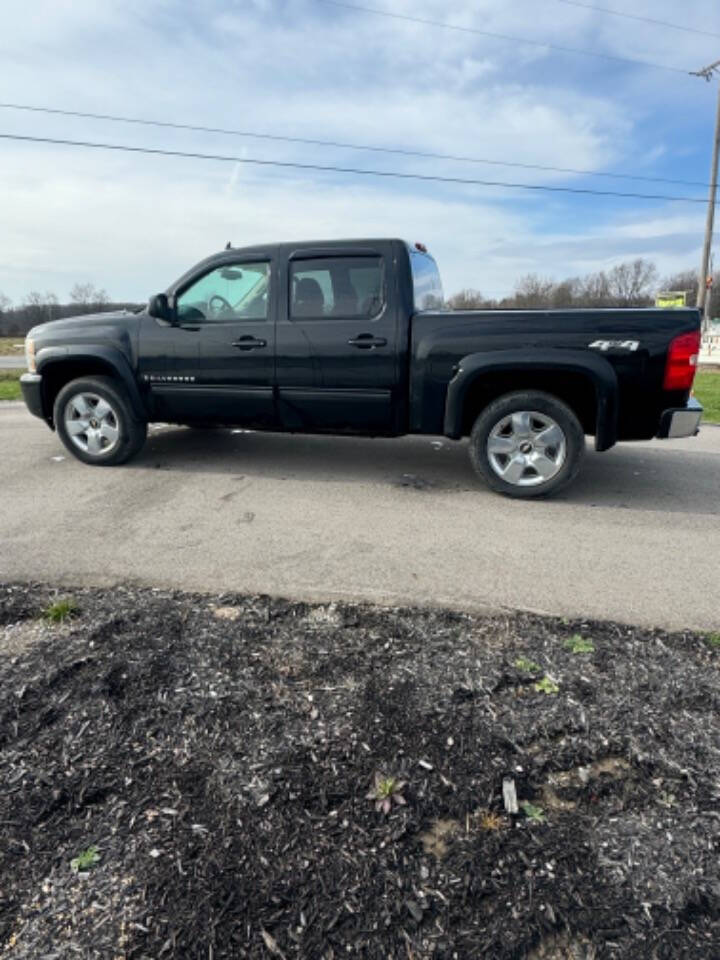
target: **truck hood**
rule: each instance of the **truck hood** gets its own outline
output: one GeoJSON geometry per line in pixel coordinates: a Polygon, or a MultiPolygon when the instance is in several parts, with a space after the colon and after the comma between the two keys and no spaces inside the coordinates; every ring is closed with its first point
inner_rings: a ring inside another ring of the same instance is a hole
{"type": "Polygon", "coordinates": [[[135,315],[129,310],[119,310],[91,314],[87,314],[51,321],[35,326],[28,332],[27,336],[33,339],[43,339],[49,337],[55,339],[64,332],[67,333],[80,332],[84,329],[103,326],[107,327],[117,323],[119,325],[126,325],[128,318],[135,315]]]}

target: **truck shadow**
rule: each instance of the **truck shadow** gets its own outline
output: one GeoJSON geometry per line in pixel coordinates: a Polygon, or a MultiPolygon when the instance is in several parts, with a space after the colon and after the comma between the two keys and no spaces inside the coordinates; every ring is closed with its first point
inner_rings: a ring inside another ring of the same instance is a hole
{"type": "MultiPolygon", "coordinates": [[[[392,439],[251,432],[227,429],[198,431],[172,426],[152,427],[144,451],[131,463],[133,468],[178,472],[253,476],[315,483],[359,483],[452,495],[471,492],[498,504],[496,496],[476,478],[469,462],[466,442],[454,442],[441,437],[405,437],[392,439]]],[[[700,468],[695,454],[644,444],[622,444],[604,454],[595,453],[590,442],[579,477],[569,489],[542,503],[553,506],[567,503],[596,507],[720,515],[716,470],[700,468]]]]}

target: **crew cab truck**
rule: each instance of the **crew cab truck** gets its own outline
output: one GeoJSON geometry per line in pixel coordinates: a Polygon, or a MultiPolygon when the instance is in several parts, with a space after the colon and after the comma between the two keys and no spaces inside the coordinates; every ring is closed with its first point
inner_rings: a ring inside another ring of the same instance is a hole
{"type": "Polygon", "coordinates": [[[89,465],[123,464],[142,449],[149,421],[195,426],[238,425],[259,430],[395,437],[406,434],[443,435],[458,441],[467,437],[474,470],[492,489],[512,497],[536,497],[558,491],[577,475],[589,434],[600,452],[620,441],[695,435],[703,410],[691,394],[700,340],[700,318],[697,309],[633,309],[445,311],[438,266],[423,246],[391,239],[271,244],[223,251],[198,263],[138,313],[104,313],[49,322],[32,328],[26,340],[28,371],[20,380],[27,408],[56,430],[68,451],[89,465]]]}

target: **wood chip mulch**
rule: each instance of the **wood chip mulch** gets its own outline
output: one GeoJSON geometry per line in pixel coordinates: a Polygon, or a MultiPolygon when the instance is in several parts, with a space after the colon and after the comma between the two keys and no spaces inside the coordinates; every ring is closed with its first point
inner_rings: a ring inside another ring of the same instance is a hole
{"type": "Polygon", "coordinates": [[[720,650],[707,638],[593,622],[569,622],[521,614],[469,616],[457,612],[293,603],[264,597],[204,596],[130,588],[57,591],[45,585],[6,584],[0,592],[0,958],[11,960],[219,960],[223,958],[342,958],[560,960],[719,958],[720,943],[720,650]],[[72,594],[77,614],[58,625],[41,620],[41,612],[59,596],[72,594]],[[395,790],[387,805],[367,796],[391,780],[395,790]],[[85,870],[70,863],[95,846],[85,870]],[[518,813],[505,810],[505,796],[517,795],[518,813]]]}

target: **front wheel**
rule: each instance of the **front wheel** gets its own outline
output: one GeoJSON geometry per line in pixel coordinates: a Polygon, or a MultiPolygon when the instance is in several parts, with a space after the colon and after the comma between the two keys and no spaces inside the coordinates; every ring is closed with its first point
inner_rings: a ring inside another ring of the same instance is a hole
{"type": "Polygon", "coordinates": [[[585,448],[584,432],[576,414],[563,402],[553,395],[539,391],[525,391],[503,395],[491,403],[476,419],[470,438],[470,457],[475,470],[493,490],[514,498],[536,498],[554,493],[571,482],[578,473],[585,448]]]}
{"type": "Polygon", "coordinates": [[[147,433],[147,424],[136,420],[133,416],[129,401],[122,387],[110,377],[98,376],[77,379],[66,384],[58,393],[54,406],[54,423],[59,436],[66,448],[76,457],[87,464],[96,465],[115,465],[123,463],[139,452],[145,441],[147,433]]]}

